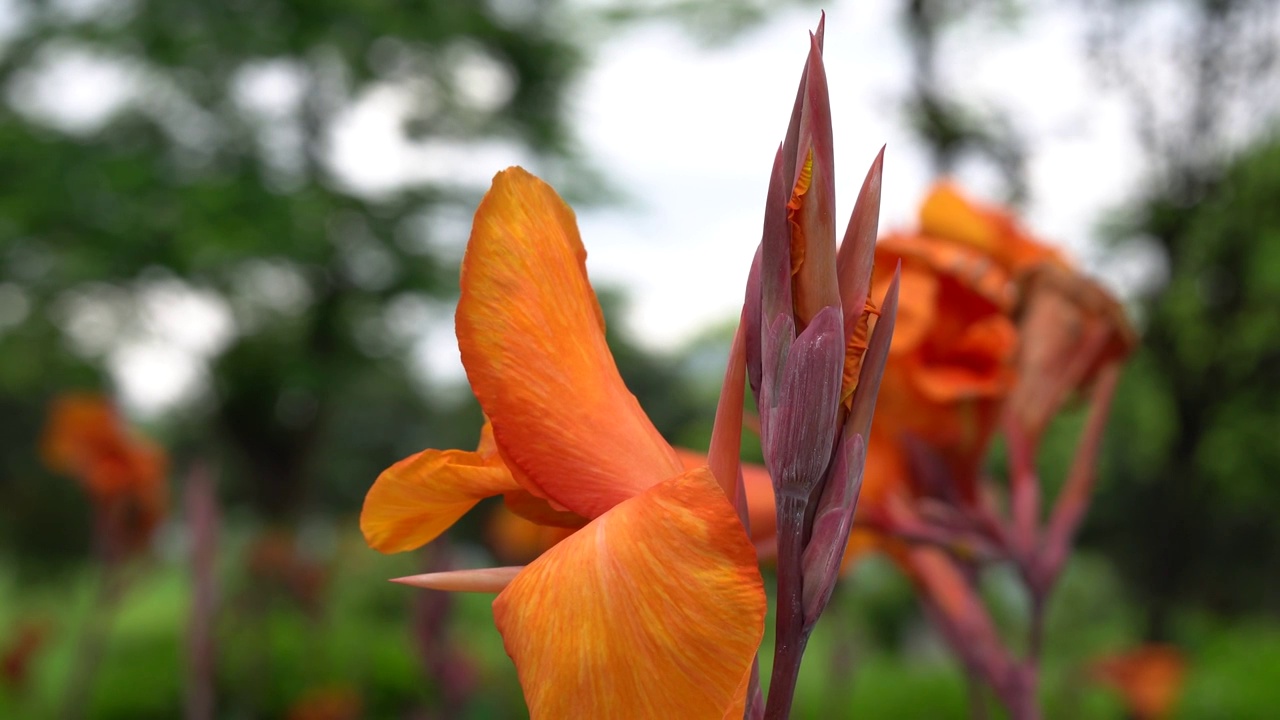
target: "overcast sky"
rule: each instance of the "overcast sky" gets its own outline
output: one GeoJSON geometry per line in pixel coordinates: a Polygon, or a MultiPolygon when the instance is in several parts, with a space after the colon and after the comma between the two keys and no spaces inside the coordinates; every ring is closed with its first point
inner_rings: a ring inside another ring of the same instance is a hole
{"type": "MultiPolygon", "coordinates": [[[[763,199],[774,151],[784,134],[817,11],[795,8],[725,45],[708,49],[671,24],[643,25],[602,44],[576,98],[575,122],[591,156],[630,197],[622,206],[578,210],[592,281],[625,287],[632,301],[627,324],[642,341],[657,349],[678,347],[709,324],[737,315],[747,270],[760,232],[763,199]]],[[[1124,103],[1098,88],[1085,61],[1082,18],[1068,9],[1035,3],[1013,32],[976,21],[950,29],[943,47],[944,79],[972,97],[1010,111],[1027,141],[1030,190],[1025,221],[1047,240],[1061,245],[1087,266],[1096,265],[1090,233],[1100,214],[1122,202],[1140,174],[1140,158],[1124,103]]],[[[919,201],[932,180],[922,151],[905,130],[901,107],[909,76],[909,60],[898,27],[896,0],[859,0],[828,10],[825,53],[835,131],[837,210],[842,228],[865,172],[881,145],[887,145],[881,223],[882,230],[912,225],[919,201]]],[[[425,347],[430,365],[439,372],[458,367],[446,320],[425,347]]],[[[978,197],[995,195],[1000,189],[993,171],[978,166],[962,168],[960,180],[978,197]]],[[[1133,278],[1132,263],[1111,263],[1106,279],[1119,289],[1133,278]]],[[[507,164],[498,151],[485,172],[507,164]]]]}
{"type": "MultiPolygon", "coordinates": [[[[724,45],[707,47],[669,23],[643,23],[600,41],[572,98],[571,119],[591,159],[626,196],[618,206],[578,208],[592,281],[625,289],[630,299],[629,330],[656,351],[677,348],[714,322],[736,316],[762,220],[762,203],[774,152],[783,137],[818,11],[792,7],[724,45]]],[[[979,17],[948,27],[941,49],[942,78],[965,99],[989,104],[1009,113],[1026,142],[1030,195],[1024,219],[1034,230],[1104,276],[1122,294],[1149,265],[1141,259],[1098,266],[1090,236],[1102,213],[1122,203],[1141,175],[1141,158],[1125,103],[1096,84],[1085,56],[1083,17],[1068,4],[1032,0],[1014,26],[979,17]]],[[[917,205],[932,180],[923,153],[906,130],[901,106],[909,81],[909,61],[897,18],[901,0],[859,0],[828,5],[825,57],[835,132],[837,214],[842,229],[867,168],[881,146],[887,145],[880,230],[912,225],[917,205]]],[[[514,143],[488,143],[478,148],[436,144],[411,148],[402,137],[400,119],[410,105],[401,93],[375,88],[338,122],[332,137],[332,163],[354,192],[373,196],[415,180],[468,177],[482,186],[498,169],[530,160],[514,143]]],[[[156,299],[158,337],[114,352],[110,363],[131,406],[145,412],[163,408],[198,384],[200,357],[230,326],[214,307],[172,294],[156,299]]],[[[73,50],[46,71],[50,77],[22,97],[26,108],[71,131],[86,131],[99,124],[128,96],[129,70],[73,50]]],[[[449,307],[440,307],[419,347],[426,376],[438,379],[461,377],[449,307]]],[[[269,65],[244,79],[245,103],[265,98],[259,111],[269,114],[291,101],[289,68],[269,65]]],[[[458,64],[479,103],[502,101],[503,73],[474,58],[458,64]]],[[[1001,189],[990,168],[963,166],[958,180],[977,197],[992,197],[1001,189]]],[[[454,223],[463,239],[469,213],[440,220],[454,223]]],[[[0,12],[0,41],[6,28],[0,12]]]]}

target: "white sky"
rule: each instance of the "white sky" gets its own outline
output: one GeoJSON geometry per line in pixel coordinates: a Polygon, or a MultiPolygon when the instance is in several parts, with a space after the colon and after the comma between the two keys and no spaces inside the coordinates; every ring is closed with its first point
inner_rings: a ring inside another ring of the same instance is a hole
{"type": "MultiPolygon", "coordinates": [[[[594,282],[624,287],[631,299],[628,327],[652,349],[676,348],[708,325],[737,314],[750,260],[759,237],[763,198],[773,154],[785,130],[818,11],[804,8],[786,10],[725,45],[708,48],[667,24],[641,24],[600,44],[574,97],[571,118],[591,158],[628,197],[623,206],[579,209],[578,215],[594,282]]],[[[1011,31],[970,19],[947,30],[941,55],[947,84],[1010,113],[1026,140],[1031,195],[1025,218],[1029,226],[1088,265],[1095,264],[1091,231],[1101,213],[1122,203],[1143,169],[1125,104],[1096,85],[1085,56],[1083,17],[1068,5],[1033,1],[1011,31]]],[[[909,62],[897,15],[901,0],[859,0],[828,7],[825,55],[835,130],[837,210],[842,228],[866,169],[881,145],[887,145],[881,220],[881,230],[913,224],[917,205],[931,181],[921,148],[909,138],[901,108],[909,77],[909,62]]],[[[407,107],[402,96],[377,88],[340,123],[333,136],[332,161],[353,189],[376,194],[416,178],[465,177],[480,183],[505,166],[529,161],[522,149],[506,142],[465,149],[440,145],[410,148],[398,139],[397,115],[407,107]]],[[[190,390],[202,373],[179,360],[200,355],[180,340],[137,345],[111,362],[130,404],[143,412],[159,410],[190,390]]],[[[95,67],[93,57],[80,53],[67,71],[94,82],[64,82],[59,92],[30,92],[26,102],[31,113],[63,112],[58,122],[72,130],[97,123],[126,94],[115,70],[95,67]]],[[[461,377],[447,311],[426,332],[421,355],[429,376],[461,377]]],[[[994,175],[980,167],[963,168],[960,181],[978,197],[997,193],[994,175]]],[[[1109,263],[1104,277],[1123,293],[1145,265],[1140,257],[1135,263],[1109,263]]],[[[246,83],[287,84],[288,67],[270,66],[246,83]]],[[[469,63],[468,71],[485,78],[484,63],[469,63]]]]}
{"type": "MultiPolygon", "coordinates": [[[[642,28],[604,47],[580,97],[579,125],[593,155],[637,200],[635,207],[588,209],[579,213],[593,278],[632,288],[635,308],[629,322],[641,337],[659,347],[677,345],[710,322],[733,314],[741,303],[742,287],[760,230],[763,196],[774,151],[785,130],[816,12],[787,12],[721,50],[704,51],[670,27],[642,28]]],[[[1101,212],[1120,203],[1138,175],[1139,159],[1123,104],[1099,91],[1087,73],[1080,18],[1063,10],[1040,9],[1030,14],[1015,34],[961,25],[948,38],[944,78],[1011,112],[1028,139],[1031,198],[1025,219],[1037,232],[1088,263],[1091,228],[1101,212]]],[[[918,203],[931,181],[923,153],[904,130],[901,102],[908,81],[909,61],[897,28],[895,0],[863,0],[829,11],[824,54],[831,94],[835,136],[837,203],[842,228],[870,161],[881,145],[887,143],[881,230],[913,224],[918,203]]],[[[960,178],[978,196],[998,192],[991,174],[974,167],[960,178]]]]}

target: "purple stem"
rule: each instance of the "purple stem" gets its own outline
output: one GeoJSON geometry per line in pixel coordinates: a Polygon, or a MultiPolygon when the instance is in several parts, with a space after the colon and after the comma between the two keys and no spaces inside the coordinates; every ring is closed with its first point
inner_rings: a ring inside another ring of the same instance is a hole
{"type": "Polygon", "coordinates": [[[778,509],[777,609],[774,662],[765,713],[765,720],[785,720],[789,718],[802,658],[809,636],[804,627],[802,563],[804,525],[807,512],[808,498],[780,493],[778,509]]]}

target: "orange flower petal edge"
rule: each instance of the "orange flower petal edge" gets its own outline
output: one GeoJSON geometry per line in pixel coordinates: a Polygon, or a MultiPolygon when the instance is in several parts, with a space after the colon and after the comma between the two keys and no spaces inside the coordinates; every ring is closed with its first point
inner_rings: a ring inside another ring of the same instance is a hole
{"type": "Polygon", "coordinates": [[[709,471],[701,467],[661,483],[612,509],[540,557],[519,574],[494,602],[495,618],[508,652],[516,664],[532,718],[708,718],[741,717],[746,698],[741,691],[762,637],[766,600],[753,549],[732,506],[709,471]]]}
{"type": "Polygon", "coordinates": [[[617,504],[680,472],[679,461],[622,382],[605,339],[599,305],[587,277],[584,251],[572,211],[547,184],[518,167],[499,173],[478,209],[463,265],[456,327],[463,363],[475,395],[493,424],[496,441],[514,476],[530,491],[587,518],[597,517],[617,504]]]}
{"type": "MultiPolygon", "coordinates": [[[[751,539],[757,543],[772,541],[776,538],[776,510],[774,490],[767,468],[753,463],[740,463],[739,468],[742,476],[745,499],[747,505],[751,539]]],[[[708,458],[705,454],[682,448],[675,449],[685,470],[689,471],[708,466],[708,458]]]]}
{"type": "Polygon", "coordinates": [[[456,450],[425,450],[397,463],[380,474],[366,496],[360,519],[361,529],[369,546],[384,553],[401,552],[418,548],[435,539],[484,498],[519,489],[511,475],[494,455],[456,450]]]}
{"type": "Polygon", "coordinates": [[[1015,274],[1043,262],[1065,265],[1066,261],[1061,252],[1036,239],[1020,226],[1011,214],[1001,209],[981,204],[966,198],[953,183],[943,182],[936,185],[927,196],[920,209],[921,231],[926,235],[966,245],[988,256],[1010,274],[1015,274]]]}

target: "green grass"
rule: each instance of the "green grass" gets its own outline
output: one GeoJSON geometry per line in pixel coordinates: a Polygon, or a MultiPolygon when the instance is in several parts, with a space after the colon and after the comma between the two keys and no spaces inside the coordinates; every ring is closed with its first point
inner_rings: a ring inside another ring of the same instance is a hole
{"type": "MultiPolygon", "coordinates": [[[[355,534],[342,534],[331,550],[332,575],[319,610],[309,611],[280,595],[263,592],[242,570],[246,533],[233,533],[222,549],[222,604],[218,622],[218,718],[278,718],[308,689],[345,686],[359,692],[368,718],[399,717],[438,703],[439,690],[426,672],[414,640],[410,605],[422,595],[385,579],[422,570],[413,555],[385,557],[366,549],[355,534]]],[[[913,718],[946,720],[968,717],[968,690],[949,654],[919,617],[909,586],[886,564],[869,563],[840,590],[811,640],[796,699],[794,718],[913,718]]],[[[190,592],[188,571],[180,562],[155,560],[138,571],[112,621],[95,681],[89,718],[180,718],[184,694],[185,638],[190,592]]],[[[1073,564],[1055,599],[1049,627],[1043,693],[1047,719],[1124,718],[1123,708],[1110,693],[1086,683],[1081,669],[1094,657],[1135,645],[1139,614],[1125,599],[1106,562],[1088,557],[1073,564]]],[[[1179,625],[1179,640],[1190,656],[1191,670],[1177,718],[1272,718],[1280,701],[1280,622],[1260,618],[1234,624],[1210,617],[1187,615],[1179,625]]],[[[0,687],[0,718],[38,718],[58,715],[74,661],[82,651],[78,638],[96,603],[97,574],[92,568],[39,583],[20,581],[10,567],[0,563],[0,646],[7,642],[16,621],[37,616],[52,623],[51,643],[36,657],[31,681],[22,696],[0,687]]],[[[516,675],[491,620],[489,596],[455,595],[445,638],[473,671],[476,690],[460,719],[524,717],[525,713],[516,675]]],[[[999,619],[1016,642],[1021,610],[1014,584],[997,576],[985,589],[999,619]]],[[[772,630],[769,626],[761,656],[767,681],[772,630]]]]}

